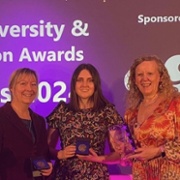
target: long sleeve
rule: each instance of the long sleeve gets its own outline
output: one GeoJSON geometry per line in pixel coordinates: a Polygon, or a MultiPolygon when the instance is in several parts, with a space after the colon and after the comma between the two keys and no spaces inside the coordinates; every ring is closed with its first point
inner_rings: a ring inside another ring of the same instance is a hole
{"type": "Polygon", "coordinates": [[[172,161],[177,162],[175,163],[179,163],[180,161],[180,98],[176,98],[172,103],[170,108],[174,109],[173,110],[173,116],[172,114],[173,118],[172,119],[174,123],[174,136],[175,136],[174,140],[170,141],[168,141],[165,145],[165,149],[166,157],[172,161]]]}

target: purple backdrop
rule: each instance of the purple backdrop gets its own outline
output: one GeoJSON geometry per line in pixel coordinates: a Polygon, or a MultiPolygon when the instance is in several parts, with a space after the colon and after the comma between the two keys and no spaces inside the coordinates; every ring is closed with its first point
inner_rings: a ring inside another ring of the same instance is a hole
{"type": "MultiPolygon", "coordinates": [[[[154,2],[141,0],[138,1],[102,0],[38,0],[25,1],[21,0],[0,0],[0,74],[1,78],[0,83],[0,106],[10,99],[8,84],[10,74],[16,69],[22,67],[29,67],[37,71],[40,80],[39,89],[39,96],[32,106],[35,111],[44,116],[48,115],[61,99],[68,101],[70,80],[73,70],[81,63],[92,63],[98,70],[101,75],[103,90],[107,98],[116,105],[117,109],[123,117],[124,109],[124,99],[126,91],[125,83],[126,81],[126,75],[133,60],[141,55],[152,54],[156,54],[162,58],[169,72],[174,85],[180,89],[180,78],[179,74],[180,54],[179,47],[180,37],[179,33],[180,25],[180,1],[158,1],[154,2]]],[[[125,174],[130,172],[129,167],[110,166],[110,172],[114,174],[118,173],[125,174]]]]}

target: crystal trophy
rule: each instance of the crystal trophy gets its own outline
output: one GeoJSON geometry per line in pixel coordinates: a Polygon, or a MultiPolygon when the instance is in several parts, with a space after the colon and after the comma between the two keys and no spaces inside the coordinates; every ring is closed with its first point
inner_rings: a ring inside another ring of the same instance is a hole
{"type": "Polygon", "coordinates": [[[112,126],[109,130],[113,132],[111,132],[112,138],[116,147],[115,148],[116,151],[119,147],[119,151],[118,151],[121,155],[122,159],[121,160],[121,164],[128,165],[130,164],[129,160],[126,160],[127,156],[134,153],[135,147],[135,143],[133,139],[129,130],[128,126],[124,123],[124,124],[112,126]]]}

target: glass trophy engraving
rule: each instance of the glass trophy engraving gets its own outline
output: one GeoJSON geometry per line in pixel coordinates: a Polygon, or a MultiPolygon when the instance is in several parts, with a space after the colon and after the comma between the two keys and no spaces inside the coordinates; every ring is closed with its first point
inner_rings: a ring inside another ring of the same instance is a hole
{"type": "Polygon", "coordinates": [[[127,159],[128,155],[130,155],[134,153],[135,147],[135,143],[132,137],[128,127],[126,124],[121,124],[123,125],[116,125],[110,128],[109,131],[111,131],[111,137],[113,140],[114,144],[115,148],[114,146],[115,151],[119,152],[121,155],[122,159],[120,164],[124,166],[131,164],[129,159],[128,161],[127,159]]]}

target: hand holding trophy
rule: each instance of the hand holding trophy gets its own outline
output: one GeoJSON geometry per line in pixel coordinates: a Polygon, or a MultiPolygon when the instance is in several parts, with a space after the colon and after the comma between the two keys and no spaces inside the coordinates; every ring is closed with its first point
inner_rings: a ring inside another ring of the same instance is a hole
{"type": "Polygon", "coordinates": [[[121,159],[120,163],[122,166],[126,166],[131,164],[130,160],[127,159],[127,156],[134,153],[135,148],[135,144],[127,125],[125,124],[121,124],[123,125],[116,125],[112,127],[109,129],[111,136],[112,141],[112,145],[115,151],[121,154],[121,159]]]}

